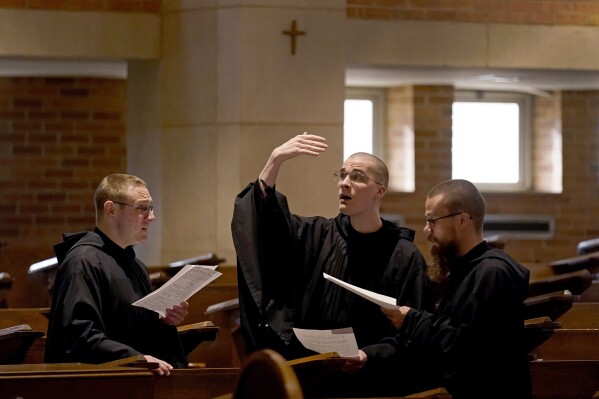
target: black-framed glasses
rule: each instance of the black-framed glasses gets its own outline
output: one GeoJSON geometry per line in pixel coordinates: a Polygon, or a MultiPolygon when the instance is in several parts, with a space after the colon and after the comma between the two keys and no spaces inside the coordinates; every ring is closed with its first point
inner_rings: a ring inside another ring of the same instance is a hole
{"type": "Polygon", "coordinates": [[[139,213],[145,215],[149,214],[150,212],[154,213],[154,206],[152,205],[142,205],[144,204],[136,205],[131,204],[115,201],[111,201],[114,203],[118,204],[132,207],[138,210],[139,213]]]}
{"type": "Polygon", "coordinates": [[[455,216],[464,213],[463,211],[458,211],[460,212],[457,212],[442,216],[434,218],[429,218],[425,219],[425,224],[431,227],[432,228],[434,228],[437,221],[443,219],[455,216]]]}
{"type": "Polygon", "coordinates": [[[368,180],[372,181],[377,184],[381,185],[383,184],[367,176],[364,172],[360,171],[353,171],[349,172],[342,170],[332,173],[336,181],[343,181],[349,176],[350,181],[356,183],[367,183],[368,180]]]}

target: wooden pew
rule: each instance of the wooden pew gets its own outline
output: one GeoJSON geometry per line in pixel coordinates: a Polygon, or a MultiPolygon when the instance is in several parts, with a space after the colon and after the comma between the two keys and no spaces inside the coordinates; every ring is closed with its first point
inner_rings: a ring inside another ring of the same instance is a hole
{"type": "MultiPolygon", "coordinates": [[[[22,363],[26,363],[35,364],[44,362],[45,345],[48,322],[49,308],[10,308],[8,309],[0,309],[0,328],[4,328],[13,327],[17,325],[28,325],[34,330],[42,332],[42,335],[32,343],[25,354],[22,363]]],[[[178,327],[184,350],[188,353],[195,351],[202,343],[212,341],[216,338],[219,328],[210,321],[203,321],[201,322],[183,325],[178,327]]],[[[196,359],[193,363],[203,363],[201,359],[196,359]]]]}
{"type": "Polygon", "coordinates": [[[36,330],[32,330],[29,325],[24,324],[0,329],[0,364],[18,364],[23,363],[29,349],[38,338],[42,337],[45,333],[42,331],[36,330]]]}
{"type": "Polygon", "coordinates": [[[586,254],[554,261],[549,264],[555,274],[566,273],[586,269],[592,274],[597,274],[599,271],[599,252],[592,252],[586,254]]]}
{"type": "Polygon", "coordinates": [[[7,328],[19,325],[26,325],[30,326],[32,330],[41,331],[43,334],[35,339],[27,349],[21,362],[23,363],[36,364],[43,363],[44,359],[45,345],[48,322],[47,316],[50,310],[49,308],[9,308],[5,309],[0,309],[0,328],[7,328]]]}
{"type": "Polygon", "coordinates": [[[526,340],[526,350],[532,360],[536,360],[537,356],[532,352],[553,335],[555,329],[561,328],[561,323],[557,322],[553,322],[549,317],[541,317],[540,318],[530,319],[524,321],[526,340]]]}
{"type": "Polygon", "coordinates": [[[241,334],[240,328],[239,311],[239,302],[238,297],[210,305],[206,310],[205,315],[206,319],[219,326],[219,333],[215,340],[202,346],[195,352],[195,356],[206,360],[211,367],[241,367],[247,356],[247,351],[245,347],[245,342],[241,334]]]}
{"type": "Polygon", "coordinates": [[[586,302],[599,303],[599,280],[594,280],[589,288],[583,292],[580,296],[580,301],[582,302],[586,302]]]}
{"type": "Polygon", "coordinates": [[[530,367],[533,395],[533,399],[572,399],[591,398],[594,393],[599,389],[599,361],[593,360],[539,360],[530,362],[530,367]]]}
{"type": "Polygon", "coordinates": [[[0,272],[0,308],[8,308],[8,300],[7,298],[10,291],[14,282],[14,278],[8,273],[4,272],[0,272]]]}
{"type": "Polygon", "coordinates": [[[130,368],[118,366],[92,365],[77,363],[68,364],[35,364],[13,365],[0,365],[0,393],[2,398],[33,398],[56,399],[78,399],[82,398],[91,399],[150,399],[154,397],[153,386],[153,374],[145,368],[130,368]]]}
{"type": "Polygon", "coordinates": [[[576,271],[543,277],[531,279],[529,283],[529,289],[528,296],[531,297],[566,290],[575,295],[580,295],[590,287],[595,277],[586,269],[576,271]]]}
{"type": "MultiPolygon", "coordinates": [[[[328,375],[339,371],[345,360],[332,353],[322,354],[285,362],[282,356],[275,352],[267,349],[252,353],[245,361],[237,379],[232,393],[220,396],[214,399],[261,399],[265,398],[290,399],[317,398],[327,398],[315,392],[311,392],[310,386],[313,382],[314,377],[321,374],[328,375]]],[[[383,397],[375,396],[379,399],[397,399],[410,398],[433,399],[450,399],[451,397],[443,387],[434,389],[405,396],[383,397]]],[[[352,396],[351,399],[362,399],[358,396],[352,396]]]]}
{"type": "Polygon", "coordinates": [[[538,359],[549,360],[599,360],[599,329],[573,329],[561,328],[554,331],[553,335],[540,345],[533,351],[537,356],[538,359]]]}
{"type": "Polygon", "coordinates": [[[559,317],[556,321],[560,322],[563,328],[592,328],[599,329],[599,303],[575,302],[569,310],[559,317]]]}
{"type": "Polygon", "coordinates": [[[579,298],[579,296],[573,295],[567,291],[563,291],[527,298],[524,302],[524,319],[532,319],[540,317],[548,317],[552,320],[557,320],[562,315],[568,311],[579,298]]]}

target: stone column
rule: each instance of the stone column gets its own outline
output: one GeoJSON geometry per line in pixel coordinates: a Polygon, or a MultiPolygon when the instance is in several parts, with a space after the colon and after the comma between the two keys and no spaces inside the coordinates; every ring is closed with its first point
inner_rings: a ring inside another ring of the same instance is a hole
{"type": "Polygon", "coordinates": [[[319,158],[301,158],[289,161],[280,174],[277,187],[287,195],[292,209],[297,214],[334,216],[337,211],[337,190],[331,174],[343,161],[344,52],[345,2],[340,0],[273,0],[195,1],[167,1],[163,3],[162,59],[158,65],[137,63],[130,71],[130,87],[151,86],[131,105],[130,115],[138,115],[129,122],[138,127],[129,142],[139,144],[129,149],[130,169],[150,171],[151,189],[159,210],[160,221],[154,224],[161,237],[141,247],[149,264],[166,263],[212,251],[227,259],[227,265],[236,263],[230,228],[235,195],[248,183],[256,179],[273,148],[295,135],[307,131],[326,136],[329,150],[319,158]],[[298,35],[293,40],[293,20],[298,35]],[[140,104],[145,104],[148,108],[139,109],[140,104]],[[157,119],[158,123],[144,123],[157,119]]]}

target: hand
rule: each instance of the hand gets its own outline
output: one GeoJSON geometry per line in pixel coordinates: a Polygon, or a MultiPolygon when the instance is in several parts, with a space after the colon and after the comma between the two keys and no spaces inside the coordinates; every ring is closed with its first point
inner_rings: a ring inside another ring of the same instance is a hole
{"type": "Polygon", "coordinates": [[[166,362],[149,355],[144,355],[144,357],[148,363],[157,363],[158,367],[155,369],[150,370],[155,374],[160,375],[169,376],[170,372],[173,368],[170,364],[166,362]]]}
{"type": "Polygon", "coordinates": [[[188,314],[188,310],[189,304],[186,302],[182,302],[178,305],[176,305],[172,308],[167,308],[165,312],[165,316],[160,319],[166,324],[175,326],[180,324],[188,314]]]}
{"type": "Polygon", "coordinates": [[[318,155],[327,149],[326,138],[305,132],[302,134],[294,137],[274,150],[271,156],[271,158],[275,159],[280,162],[302,155],[318,156],[318,155]]]}
{"type": "Polygon", "coordinates": [[[387,308],[381,307],[381,310],[387,317],[395,327],[399,330],[402,326],[405,318],[411,308],[405,306],[401,306],[398,308],[387,308]]]}
{"type": "Polygon", "coordinates": [[[264,184],[270,187],[274,187],[280,168],[284,161],[302,155],[318,156],[327,149],[326,138],[319,136],[305,133],[296,136],[273,150],[267,162],[258,178],[263,181],[261,188],[263,195],[266,195],[264,184]]]}
{"type": "Polygon", "coordinates": [[[342,370],[350,374],[355,374],[363,368],[367,361],[367,357],[366,353],[361,350],[359,350],[358,356],[353,358],[346,358],[346,363],[343,365],[342,370]]]}

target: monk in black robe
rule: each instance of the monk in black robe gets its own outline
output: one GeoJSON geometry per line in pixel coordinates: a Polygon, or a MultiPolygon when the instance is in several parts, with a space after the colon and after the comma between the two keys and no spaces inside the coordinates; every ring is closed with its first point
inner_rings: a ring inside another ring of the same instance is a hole
{"type": "Polygon", "coordinates": [[[413,243],[414,232],[380,218],[379,207],[388,183],[388,172],[384,163],[370,154],[358,153],[349,157],[336,175],[338,182],[340,214],[334,218],[296,216],[290,212],[285,196],[274,188],[280,166],[287,160],[302,155],[316,156],[326,149],[325,138],[304,133],[295,137],[275,149],[256,182],[252,183],[241,192],[236,199],[232,227],[233,239],[237,253],[241,322],[242,329],[249,351],[264,348],[273,348],[290,359],[314,353],[301,346],[291,328],[326,329],[352,327],[359,346],[373,345],[393,331],[393,326],[379,310],[378,306],[324,279],[323,272],[365,289],[396,298],[398,304],[404,304],[415,308],[432,310],[433,304],[424,258],[413,243]]]}
{"type": "Polygon", "coordinates": [[[377,367],[395,371],[395,380],[385,380],[387,391],[377,393],[392,396],[399,396],[440,386],[444,387],[457,399],[492,398],[512,398],[527,399],[531,397],[530,378],[524,332],[523,301],[527,298],[529,271],[501,250],[490,248],[483,239],[482,230],[485,208],[484,199],[473,184],[465,180],[450,180],[431,189],[427,196],[425,208],[426,223],[424,231],[432,245],[431,253],[436,260],[435,267],[436,275],[446,280],[446,290],[435,313],[403,306],[398,309],[382,309],[397,328],[396,333],[372,348],[366,347],[360,353],[360,359],[352,365],[353,371],[377,367]]]}
{"type": "Polygon", "coordinates": [[[50,363],[63,362],[102,363],[142,354],[148,361],[157,363],[159,367],[153,371],[161,375],[169,375],[172,368],[187,367],[187,362],[176,327],[187,314],[188,304],[184,302],[172,309],[166,309],[164,319],[152,311],[131,305],[151,292],[150,281],[146,267],[136,256],[132,246],[147,239],[149,224],[154,218],[152,199],[143,181],[135,176],[120,174],[112,174],[103,179],[96,191],[95,198],[97,225],[93,232],[65,235],[65,241],[55,246],[59,267],[55,281],[45,352],[45,361],[50,363]]]}

